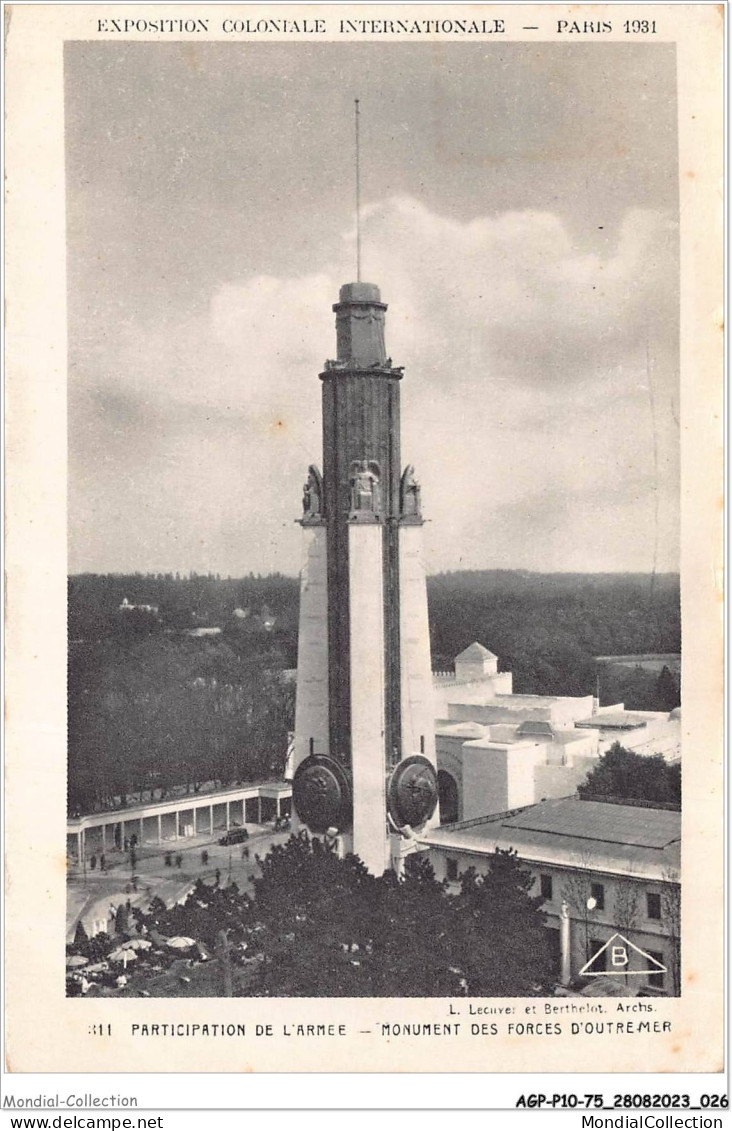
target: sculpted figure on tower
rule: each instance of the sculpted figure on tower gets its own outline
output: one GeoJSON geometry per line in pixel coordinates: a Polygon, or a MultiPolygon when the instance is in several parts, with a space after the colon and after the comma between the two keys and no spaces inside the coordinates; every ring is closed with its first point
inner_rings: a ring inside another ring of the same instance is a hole
{"type": "Polygon", "coordinates": [[[351,466],[350,482],[351,492],[351,509],[353,513],[366,512],[375,516],[380,515],[379,466],[375,461],[354,461],[351,466]]]}

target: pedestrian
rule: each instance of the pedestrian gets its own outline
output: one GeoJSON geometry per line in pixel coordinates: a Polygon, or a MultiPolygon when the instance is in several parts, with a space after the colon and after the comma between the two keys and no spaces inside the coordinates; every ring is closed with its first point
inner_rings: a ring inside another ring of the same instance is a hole
{"type": "Polygon", "coordinates": [[[176,866],[181,869],[183,860],[182,854],[178,853],[175,858],[176,866]]]}
{"type": "Polygon", "coordinates": [[[106,858],[103,852],[100,856],[100,869],[102,872],[106,871],[106,858]]]}
{"type": "Polygon", "coordinates": [[[215,881],[217,888],[220,884],[221,874],[220,868],[216,868],[215,877],[215,881]]]}
{"type": "MultiPolygon", "coordinates": [[[[126,906],[128,913],[131,909],[131,900],[128,898],[126,901],[126,906]]],[[[133,876],[133,884],[135,880],[133,876]]]]}

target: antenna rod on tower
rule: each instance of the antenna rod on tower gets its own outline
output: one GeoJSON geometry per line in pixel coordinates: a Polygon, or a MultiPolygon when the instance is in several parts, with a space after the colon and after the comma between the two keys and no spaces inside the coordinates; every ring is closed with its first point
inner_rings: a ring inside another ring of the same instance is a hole
{"type": "Polygon", "coordinates": [[[357,281],[361,282],[361,241],[360,218],[360,162],[359,111],[359,99],[355,99],[355,179],[356,201],[356,253],[357,281]]]}

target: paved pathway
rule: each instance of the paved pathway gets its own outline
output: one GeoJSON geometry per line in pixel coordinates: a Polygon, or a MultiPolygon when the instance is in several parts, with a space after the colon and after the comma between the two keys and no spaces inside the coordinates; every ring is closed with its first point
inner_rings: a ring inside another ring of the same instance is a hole
{"type": "Polygon", "coordinates": [[[213,884],[218,868],[222,885],[231,879],[244,891],[250,887],[250,877],[256,870],[256,855],[265,855],[273,844],[286,842],[290,832],[274,833],[271,827],[260,827],[251,833],[247,844],[250,859],[242,858],[242,845],[222,846],[209,837],[192,838],[157,847],[148,846],[138,854],[135,872],[138,878],[137,893],[132,888],[129,861],[120,854],[107,854],[108,868],[105,872],[87,869],[85,877],[80,869],[70,870],[67,887],[67,913],[66,932],[67,942],[72,941],[80,917],[89,925],[95,920],[108,919],[110,906],[117,907],[129,899],[131,906],[147,907],[153,897],[158,896],[169,906],[184,899],[198,878],[213,884]],[[164,860],[166,852],[183,855],[183,863],[181,869],[166,867],[164,860]],[[201,861],[201,851],[208,851],[208,864],[201,861]]]}

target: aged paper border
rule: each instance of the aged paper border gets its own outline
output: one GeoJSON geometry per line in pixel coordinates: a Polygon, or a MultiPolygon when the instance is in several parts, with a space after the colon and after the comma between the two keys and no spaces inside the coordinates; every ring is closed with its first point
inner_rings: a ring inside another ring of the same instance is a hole
{"type": "MultiPolygon", "coordinates": [[[[655,1018],[672,1021],[671,1034],[643,1037],[472,1038],[432,1041],[404,1037],[397,1042],[357,1034],[381,1021],[447,1021],[448,1003],[440,999],[187,999],[83,1000],[64,997],[66,683],[66,385],[64,158],[62,49],[64,39],[97,38],[97,16],[152,17],[142,5],[17,5],[6,9],[7,95],[7,533],[6,920],[6,1069],[11,1072],[426,1072],[721,1072],[723,1065],[723,948],[722,601],[723,335],[722,331],[723,5],[442,5],[393,7],[321,5],[247,5],[248,16],[326,16],[332,40],[340,15],[506,18],[508,40],[532,38],[518,29],[526,20],[551,29],[556,18],[612,19],[616,29],[602,41],[623,41],[619,23],[633,17],[657,20],[657,41],[676,41],[678,66],[682,304],[681,323],[683,730],[684,754],[683,882],[684,989],[681,999],[659,1000],[655,1018]],[[129,1025],[148,1021],[237,1022],[271,1024],[275,1034],[295,1022],[346,1022],[349,1038],[132,1039],[129,1025]],[[88,1027],[101,1021],[113,1023],[114,1037],[102,1042],[88,1027]]],[[[214,29],[226,15],[242,17],[242,7],[202,5],[214,29]]],[[[155,15],[195,15],[197,6],[155,5],[155,15]]]]}

